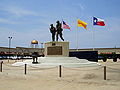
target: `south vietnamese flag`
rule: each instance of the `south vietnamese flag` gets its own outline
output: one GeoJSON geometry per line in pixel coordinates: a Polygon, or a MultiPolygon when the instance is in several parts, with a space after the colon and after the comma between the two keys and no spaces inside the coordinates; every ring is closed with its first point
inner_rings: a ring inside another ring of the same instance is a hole
{"type": "Polygon", "coordinates": [[[99,18],[93,17],[93,25],[104,26],[105,26],[104,20],[99,18]]]}
{"type": "Polygon", "coordinates": [[[77,21],[77,26],[80,27],[84,27],[84,29],[87,29],[87,23],[79,19],[77,21]]]}

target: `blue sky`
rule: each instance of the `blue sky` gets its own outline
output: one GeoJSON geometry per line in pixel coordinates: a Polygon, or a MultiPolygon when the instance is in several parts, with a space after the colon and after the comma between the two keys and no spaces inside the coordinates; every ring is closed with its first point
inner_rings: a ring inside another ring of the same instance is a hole
{"type": "Polygon", "coordinates": [[[58,20],[62,21],[62,19],[66,22],[68,23],[71,28],[71,31],[66,29],[63,31],[63,35],[65,39],[65,41],[69,41],[70,43],[70,48],[76,48],[76,33],[77,19],[80,19],[88,23],[88,30],[86,30],[82,27],[78,27],[78,35],[77,39],[79,40],[78,44],[78,48],[94,48],[92,47],[99,48],[104,48],[109,47],[111,48],[116,47],[120,47],[120,18],[120,11],[119,13],[120,5],[120,0],[0,0],[0,47],[8,47],[8,37],[11,36],[13,37],[12,42],[12,47],[22,46],[23,47],[30,47],[30,42],[34,39],[38,40],[39,42],[39,48],[40,46],[41,48],[40,43],[44,43],[50,41],[51,41],[51,34],[49,31],[49,26],[52,22],[55,26],[56,24],[57,19],[58,20]],[[92,24],[92,17],[95,16],[105,20],[106,27],[94,26],[92,24]],[[93,38],[93,32],[94,34],[94,41],[93,38]]]}

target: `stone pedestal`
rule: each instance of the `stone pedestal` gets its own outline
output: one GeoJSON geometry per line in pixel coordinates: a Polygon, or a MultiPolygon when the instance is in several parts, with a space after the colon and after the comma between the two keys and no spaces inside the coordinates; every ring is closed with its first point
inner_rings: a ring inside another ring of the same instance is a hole
{"type": "Polygon", "coordinates": [[[60,42],[54,41],[56,42],[49,42],[45,43],[45,57],[68,57],[69,55],[69,42],[60,42]]]}

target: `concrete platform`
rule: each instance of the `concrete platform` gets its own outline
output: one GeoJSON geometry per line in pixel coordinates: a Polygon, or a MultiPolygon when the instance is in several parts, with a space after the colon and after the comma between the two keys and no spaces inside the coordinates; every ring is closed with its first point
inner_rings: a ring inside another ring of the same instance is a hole
{"type": "Polygon", "coordinates": [[[42,68],[55,67],[61,65],[65,67],[81,67],[96,66],[100,66],[100,64],[96,62],[91,62],[85,59],[79,59],[75,57],[39,57],[38,60],[39,63],[37,64],[32,64],[32,60],[27,60],[23,62],[17,62],[11,65],[16,66],[21,66],[25,64],[27,64],[29,66],[38,67],[42,68]]]}

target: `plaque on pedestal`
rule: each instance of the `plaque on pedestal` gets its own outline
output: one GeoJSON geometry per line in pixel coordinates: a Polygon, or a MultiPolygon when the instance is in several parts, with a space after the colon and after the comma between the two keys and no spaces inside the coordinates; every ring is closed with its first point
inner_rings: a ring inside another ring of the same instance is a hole
{"type": "Polygon", "coordinates": [[[69,42],[49,42],[45,43],[45,57],[68,57],[69,55],[69,42]]]}

